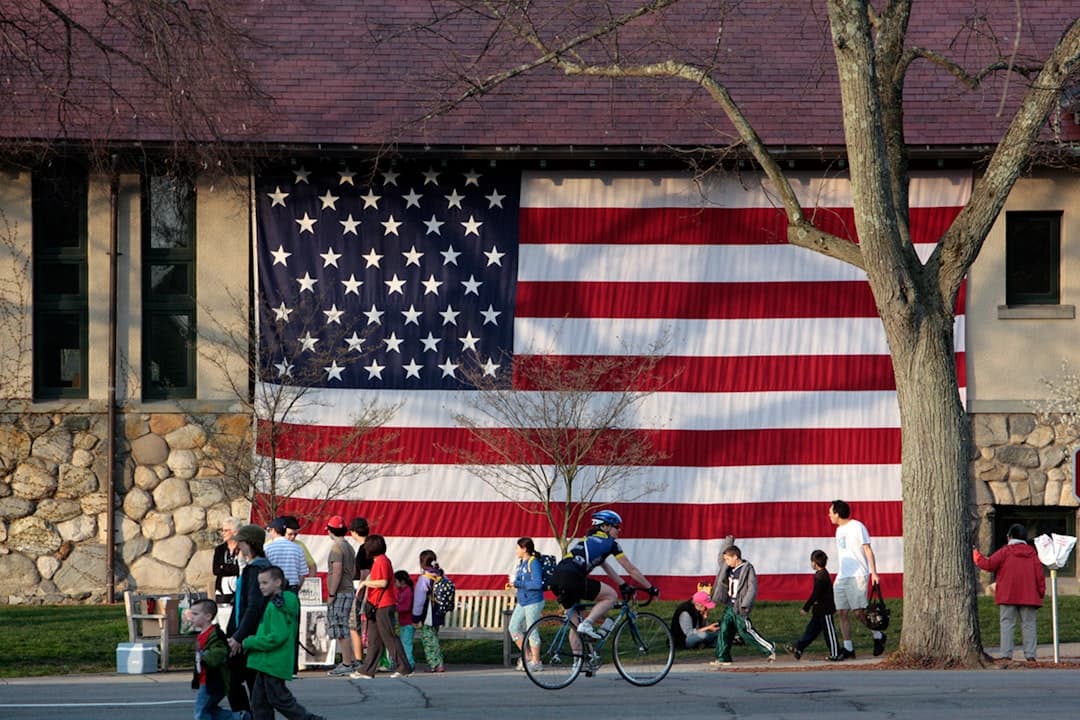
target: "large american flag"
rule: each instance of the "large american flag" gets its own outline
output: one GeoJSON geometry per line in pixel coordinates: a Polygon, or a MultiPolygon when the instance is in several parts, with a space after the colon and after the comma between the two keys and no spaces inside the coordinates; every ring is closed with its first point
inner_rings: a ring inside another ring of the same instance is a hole
{"type": "MultiPolygon", "coordinates": [[[[266,383],[290,383],[305,375],[316,379],[310,403],[288,417],[278,457],[312,463],[349,432],[351,410],[368,400],[399,408],[380,435],[393,438],[393,461],[402,471],[365,483],[352,497],[321,504],[314,489],[285,503],[291,513],[311,517],[304,537],[318,557],[326,552],[325,521],[329,515],[364,516],[386,539],[395,566],[414,569],[421,549],[432,548],[460,587],[501,588],[514,559],[514,539],[530,534],[546,552],[556,549],[544,519],[524,512],[462,466],[460,449],[476,446],[454,416],[470,413],[476,374],[521,384],[512,369],[539,358],[566,363],[582,357],[630,356],[666,337],[664,356],[655,372],[672,380],[635,407],[630,425],[658,448],[665,459],[640,471],[639,481],[663,486],[663,492],[630,501],[608,498],[625,519],[623,544],[636,565],[670,597],[685,595],[716,573],[718,540],[731,533],[759,573],[761,598],[794,600],[807,594],[810,551],[820,548],[834,555],[833,527],[825,514],[830,500],[844,498],[868,527],[888,594],[901,592],[902,550],[899,422],[890,357],[868,285],[859,270],[787,243],[785,219],[764,179],[755,173],[700,179],[681,173],[520,170],[502,163],[404,163],[390,168],[302,165],[262,173],[256,184],[260,349],[266,383]]],[[[912,176],[912,237],[924,259],[969,196],[969,174],[933,172],[912,176]]],[[[791,181],[818,228],[854,237],[850,187],[845,177],[793,172],[791,181]]],[[[957,362],[963,387],[963,299],[956,326],[957,362]]],[[[372,460],[358,443],[354,459],[372,460]]]]}

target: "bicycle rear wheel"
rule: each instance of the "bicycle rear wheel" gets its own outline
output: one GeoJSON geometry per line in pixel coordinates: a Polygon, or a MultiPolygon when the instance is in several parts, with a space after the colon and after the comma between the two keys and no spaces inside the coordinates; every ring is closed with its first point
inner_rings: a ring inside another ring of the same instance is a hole
{"type": "Polygon", "coordinates": [[[563,616],[550,615],[541,617],[526,632],[522,646],[523,663],[529,679],[541,688],[554,690],[564,688],[573,682],[581,671],[583,647],[581,641],[563,616]],[[535,650],[538,646],[540,662],[536,664],[529,662],[537,655],[535,650]]]}
{"type": "Polygon", "coordinates": [[[663,619],[651,613],[638,613],[635,618],[627,618],[614,630],[613,659],[618,672],[630,683],[640,686],[648,686],[660,682],[668,673],[673,665],[674,651],[674,644],[669,628],[663,619]]]}

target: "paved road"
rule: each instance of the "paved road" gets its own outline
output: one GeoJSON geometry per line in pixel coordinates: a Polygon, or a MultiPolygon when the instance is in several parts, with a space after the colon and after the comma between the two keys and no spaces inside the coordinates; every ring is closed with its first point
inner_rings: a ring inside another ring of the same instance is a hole
{"type": "MultiPolygon", "coordinates": [[[[537,689],[520,673],[500,668],[471,668],[395,680],[382,675],[370,681],[329,678],[321,673],[308,672],[290,686],[307,708],[333,719],[374,718],[381,720],[432,718],[453,720],[539,718],[561,717],[569,708],[582,717],[610,717],[626,720],[750,718],[908,719],[999,718],[1011,720],[1034,713],[1046,718],[1073,717],[1080,700],[1080,671],[1052,668],[969,671],[884,671],[863,660],[841,666],[807,661],[796,663],[788,658],[770,666],[757,661],[737,661],[736,671],[709,672],[702,664],[677,665],[663,683],[651,688],[630,687],[609,664],[594,678],[581,677],[569,689],[553,692],[537,689]]],[[[185,672],[131,676],[113,674],[0,681],[0,718],[15,720],[119,720],[123,719],[186,720],[191,717],[191,692],[185,672]]]]}

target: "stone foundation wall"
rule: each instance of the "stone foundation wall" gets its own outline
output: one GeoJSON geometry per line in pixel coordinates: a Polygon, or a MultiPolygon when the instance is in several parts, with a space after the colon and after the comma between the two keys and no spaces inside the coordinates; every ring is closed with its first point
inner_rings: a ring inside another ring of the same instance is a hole
{"type": "MultiPolygon", "coordinates": [[[[108,498],[107,417],[103,414],[68,415],[0,416],[0,576],[7,579],[0,593],[0,604],[31,603],[100,602],[107,596],[106,553],[108,498]]],[[[118,466],[114,512],[116,595],[129,588],[165,592],[185,588],[206,589],[211,575],[212,549],[219,541],[217,529],[223,516],[249,517],[250,505],[244,497],[230,497],[218,467],[212,437],[248,433],[248,417],[240,415],[187,416],[180,414],[133,414],[122,416],[118,436],[118,466]]]]}
{"type": "MultiPolygon", "coordinates": [[[[971,472],[976,518],[977,545],[984,550],[991,549],[993,535],[992,514],[995,507],[1004,505],[1076,508],[1080,506],[1074,494],[1071,462],[1071,449],[1077,442],[1078,434],[1059,424],[1040,422],[1034,414],[997,414],[983,413],[972,417],[973,458],[971,472]]],[[[984,585],[990,581],[989,573],[980,573],[984,585]]],[[[1078,588],[1072,582],[1064,589],[1074,593],[1078,588]]]]}

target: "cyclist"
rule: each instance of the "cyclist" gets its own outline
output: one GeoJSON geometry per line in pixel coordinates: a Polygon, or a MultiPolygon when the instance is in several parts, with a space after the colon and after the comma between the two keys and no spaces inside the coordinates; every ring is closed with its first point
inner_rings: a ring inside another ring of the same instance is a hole
{"type": "Polygon", "coordinates": [[[613,556],[630,576],[643,587],[648,587],[649,594],[655,597],[660,593],[626,556],[617,541],[621,534],[622,517],[613,510],[604,509],[592,514],[592,527],[586,536],[572,545],[563,560],[556,566],[550,584],[550,588],[561,605],[568,610],[583,601],[596,601],[588,615],[577,625],[577,632],[593,639],[601,639],[594,624],[602,620],[615,603],[618,597],[614,588],[586,576],[595,568],[602,567],[612,581],[619,584],[620,590],[627,586],[606,559],[613,556]]]}

